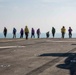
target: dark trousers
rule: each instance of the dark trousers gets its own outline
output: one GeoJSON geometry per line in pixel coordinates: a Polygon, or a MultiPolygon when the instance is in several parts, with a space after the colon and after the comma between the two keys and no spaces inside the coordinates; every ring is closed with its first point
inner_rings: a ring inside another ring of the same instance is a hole
{"type": "Polygon", "coordinates": [[[69,38],[72,38],[72,34],[73,33],[69,32],[69,38]]]}
{"type": "Polygon", "coordinates": [[[41,35],[37,34],[37,37],[40,38],[40,36],[41,35]]]}
{"type": "Polygon", "coordinates": [[[64,38],[65,34],[66,33],[62,32],[62,38],[64,38]]]}
{"type": "Polygon", "coordinates": [[[16,33],[13,33],[13,38],[16,38],[16,33]]]}
{"type": "Polygon", "coordinates": [[[4,37],[6,38],[7,33],[4,33],[4,37]]]}
{"type": "Polygon", "coordinates": [[[25,32],[26,39],[28,39],[28,32],[25,32]]]}
{"type": "Polygon", "coordinates": [[[20,38],[23,38],[23,33],[21,33],[20,36],[20,38]]]}
{"type": "Polygon", "coordinates": [[[54,39],[54,37],[55,33],[52,33],[54,39]]]}
{"type": "Polygon", "coordinates": [[[35,34],[33,33],[31,33],[31,38],[34,37],[35,39],[35,34]]]}

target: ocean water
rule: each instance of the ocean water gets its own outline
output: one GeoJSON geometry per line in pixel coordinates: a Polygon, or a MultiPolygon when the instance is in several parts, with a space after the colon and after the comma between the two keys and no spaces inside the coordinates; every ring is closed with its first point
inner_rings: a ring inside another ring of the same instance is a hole
{"type": "MultiPolygon", "coordinates": [[[[13,34],[12,33],[8,33],[6,38],[13,38],[13,34]]],[[[56,33],[55,36],[55,38],[61,38],[61,33],[56,33]]],[[[41,33],[40,38],[46,38],[46,34],[45,33],[41,33]]],[[[20,34],[18,32],[16,35],[16,38],[20,38],[20,34]]],[[[76,33],[73,33],[72,36],[72,38],[76,38],[76,33]]],[[[0,33],[0,38],[4,38],[4,37],[3,33],[0,33]]],[[[65,36],[65,38],[69,38],[68,33],[66,33],[65,36]]],[[[53,38],[51,33],[50,32],[50,37],[48,38],[53,38]]],[[[31,38],[31,34],[29,34],[29,38],[31,38]]],[[[35,38],[37,38],[37,35],[35,33],[35,38]]],[[[22,37],[25,38],[25,35],[22,37]]]]}

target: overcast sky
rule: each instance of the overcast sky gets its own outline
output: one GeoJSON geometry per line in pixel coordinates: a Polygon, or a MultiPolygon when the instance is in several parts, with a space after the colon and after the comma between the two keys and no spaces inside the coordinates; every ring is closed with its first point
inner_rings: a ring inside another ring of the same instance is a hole
{"type": "Polygon", "coordinates": [[[7,27],[8,31],[8,32],[12,32],[13,27],[16,27],[17,31],[18,32],[19,32],[21,28],[25,28],[26,24],[28,27],[30,31],[33,26],[35,29],[36,30],[38,28],[42,29],[41,30],[41,32],[45,32],[50,31],[51,33],[51,28],[54,27],[56,28],[56,32],[60,32],[62,26],[65,26],[67,30],[66,31],[68,30],[69,26],[71,26],[73,30],[74,34],[76,31],[76,0],[0,0],[0,32],[3,32],[3,28],[6,27],[7,27]]]}

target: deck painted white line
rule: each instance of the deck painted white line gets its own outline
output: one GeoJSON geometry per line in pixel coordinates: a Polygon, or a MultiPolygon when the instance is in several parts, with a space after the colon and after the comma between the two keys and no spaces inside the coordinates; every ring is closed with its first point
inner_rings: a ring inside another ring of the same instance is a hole
{"type": "Polygon", "coordinates": [[[47,42],[76,42],[76,41],[57,41],[47,40],[47,42]]]}
{"type": "Polygon", "coordinates": [[[0,46],[0,50],[2,48],[17,48],[26,47],[24,46],[3,46],[1,48],[0,46]]]}
{"type": "Polygon", "coordinates": [[[26,39],[9,39],[11,40],[8,39],[4,40],[6,39],[2,40],[4,39],[0,40],[0,42],[8,42],[17,41],[21,41],[26,39]]]}

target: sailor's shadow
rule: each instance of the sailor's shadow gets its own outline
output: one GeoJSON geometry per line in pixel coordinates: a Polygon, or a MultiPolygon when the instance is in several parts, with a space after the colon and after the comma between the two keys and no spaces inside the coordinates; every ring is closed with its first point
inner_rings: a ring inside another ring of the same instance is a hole
{"type": "Polygon", "coordinates": [[[67,57],[64,62],[64,64],[58,64],[56,67],[63,69],[67,69],[70,70],[70,75],[76,75],[75,73],[76,69],[76,58],[75,60],[76,56],[76,53],[47,53],[39,55],[43,57],[44,55],[44,57],[47,56],[60,57],[67,57]]]}

